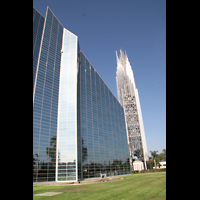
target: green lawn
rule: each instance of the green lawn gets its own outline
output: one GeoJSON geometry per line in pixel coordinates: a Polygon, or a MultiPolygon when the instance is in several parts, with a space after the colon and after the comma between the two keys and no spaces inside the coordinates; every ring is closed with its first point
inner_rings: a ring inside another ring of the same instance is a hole
{"type": "Polygon", "coordinates": [[[33,195],[42,193],[47,192],[64,192],[58,195],[52,196],[33,196],[34,200],[38,199],[42,199],[71,200],[96,200],[100,199],[111,200],[134,200],[134,199],[138,200],[142,199],[143,200],[148,199],[161,200],[166,199],[166,172],[160,172],[156,173],[135,174],[124,176],[120,176],[126,178],[123,180],[110,182],[90,184],[57,186],[33,186],[33,195]]]}

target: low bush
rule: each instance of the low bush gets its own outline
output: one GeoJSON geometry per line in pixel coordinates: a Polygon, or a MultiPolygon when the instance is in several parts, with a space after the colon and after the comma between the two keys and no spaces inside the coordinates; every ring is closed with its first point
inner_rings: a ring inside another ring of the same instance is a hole
{"type": "Polygon", "coordinates": [[[156,168],[158,169],[154,169],[140,170],[142,171],[136,170],[132,171],[132,174],[142,173],[146,173],[157,172],[166,172],[166,168],[156,168]]]}

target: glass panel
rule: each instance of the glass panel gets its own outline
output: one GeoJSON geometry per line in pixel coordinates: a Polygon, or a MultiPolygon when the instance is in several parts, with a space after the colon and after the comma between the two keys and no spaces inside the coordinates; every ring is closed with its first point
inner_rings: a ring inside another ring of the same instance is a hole
{"type": "Polygon", "coordinates": [[[80,178],[87,178],[100,177],[100,173],[105,173],[110,176],[113,175],[124,174],[124,169],[130,173],[128,146],[127,144],[126,131],[123,109],[117,100],[114,96],[85,56],[81,51],[78,56],[81,62],[79,66],[79,72],[78,76],[80,79],[78,86],[78,98],[81,98],[80,105],[78,112],[81,114],[79,131],[81,136],[81,149],[78,145],[78,151],[81,157],[82,156],[80,165],[79,166],[79,174],[80,178]]]}
{"type": "MultiPolygon", "coordinates": [[[[64,29],[64,33],[62,50],[62,54],[60,79],[59,102],[58,130],[58,157],[59,163],[66,163],[68,166],[72,163],[76,165],[77,153],[76,146],[77,140],[76,142],[77,128],[77,118],[76,120],[77,112],[77,92],[76,94],[77,88],[77,36],[68,31],[69,30],[64,29]]],[[[72,169],[67,167],[67,176],[70,176],[65,180],[69,181],[71,176],[73,175],[73,181],[74,179],[74,175],[76,180],[76,167],[72,169]]],[[[63,180],[58,178],[58,181],[63,180]]],[[[59,168],[58,171],[59,173],[59,168]]]]}
{"type": "Polygon", "coordinates": [[[34,176],[34,182],[43,181],[55,181],[55,173],[56,151],[57,120],[58,102],[58,90],[60,71],[60,59],[61,55],[60,51],[62,44],[62,39],[63,31],[62,26],[57,19],[53,14],[50,9],[47,10],[46,21],[44,25],[44,19],[34,8],[33,23],[33,33],[35,41],[35,46],[33,43],[33,71],[34,93],[33,116],[33,139],[34,149],[33,154],[34,176]],[[43,38],[42,44],[41,41],[43,29],[43,26],[45,26],[43,38]],[[40,45],[37,44],[41,44],[41,51],[39,56],[40,45]],[[38,73],[36,68],[38,62],[38,73]],[[38,17],[36,20],[36,12],[38,17]]]}

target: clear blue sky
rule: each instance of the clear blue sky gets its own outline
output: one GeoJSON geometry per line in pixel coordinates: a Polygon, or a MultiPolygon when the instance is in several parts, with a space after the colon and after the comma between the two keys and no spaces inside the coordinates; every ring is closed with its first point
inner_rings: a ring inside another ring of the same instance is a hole
{"type": "Polygon", "coordinates": [[[81,49],[116,97],[117,97],[116,80],[116,58],[115,51],[126,50],[129,60],[133,70],[135,79],[139,94],[146,136],[148,152],[158,150],[160,154],[165,147],[166,149],[166,0],[77,0],[33,0],[33,6],[45,17],[47,5],[51,9],[63,26],[78,36],[81,49]]]}

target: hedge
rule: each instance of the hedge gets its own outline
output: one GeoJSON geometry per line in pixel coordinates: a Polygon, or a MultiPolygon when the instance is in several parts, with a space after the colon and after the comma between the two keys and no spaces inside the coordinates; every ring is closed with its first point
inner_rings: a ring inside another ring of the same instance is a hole
{"type": "Polygon", "coordinates": [[[143,170],[139,171],[139,170],[132,171],[132,174],[140,173],[144,173],[157,172],[166,172],[166,168],[159,168],[155,169],[151,169],[143,170]]]}

